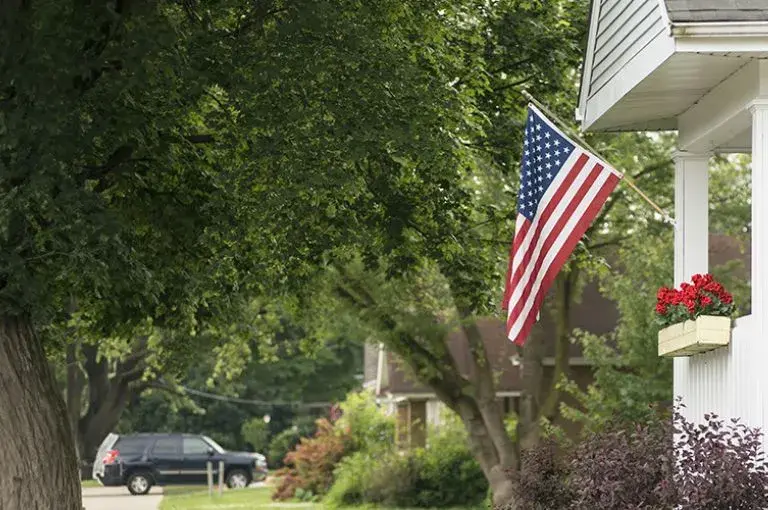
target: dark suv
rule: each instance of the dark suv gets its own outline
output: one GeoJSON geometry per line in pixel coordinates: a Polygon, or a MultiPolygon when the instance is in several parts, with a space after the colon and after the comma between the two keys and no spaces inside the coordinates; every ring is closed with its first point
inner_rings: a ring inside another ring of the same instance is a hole
{"type": "Polygon", "coordinates": [[[152,486],[207,484],[207,463],[212,462],[214,480],[218,482],[219,461],[224,461],[224,475],[228,488],[245,488],[253,481],[260,481],[266,478],[267,468],[264,456],[256,453],[228,452],[211,439],[202,435],[178,434],[140,434],[119,436],[111,433],[101,444],[94,463],[93,478],[106,486],[117,486],[126,485],[131,494],[140,495],[148,493],[152,486]]]}

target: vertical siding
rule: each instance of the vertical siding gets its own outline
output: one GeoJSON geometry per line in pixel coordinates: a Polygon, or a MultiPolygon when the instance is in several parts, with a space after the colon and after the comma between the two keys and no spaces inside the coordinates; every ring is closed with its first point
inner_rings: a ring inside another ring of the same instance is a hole
{"type": "Polygon", "coordinates": [[[590,98],[606,83],[657,35],[663,31],[664,23],[658,0],[601,0],[599,10],[599,18],[595,42],[590,89],[590,98]]]}
{"type": "Polygon", "coordinates": [[[760,382],[762,378],[767,376],[762,368],[761,352],[759,342],[751,333],[751,317],[742,317],[736,321],[730,347],[688,358],[688,372],[682,378],[676,378],[675,394],[682,397],[686,407],[685,414],[688,419],[697,422],[701,422],[705,413],[713,413],[725,418],[739,418],[742,422],[752,426],[763,426],[763,409],[760,382]]]}

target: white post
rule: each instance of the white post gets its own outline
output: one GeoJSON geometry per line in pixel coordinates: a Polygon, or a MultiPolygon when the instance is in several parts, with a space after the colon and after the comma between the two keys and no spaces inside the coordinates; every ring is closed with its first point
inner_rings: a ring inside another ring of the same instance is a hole
{"type": "Polygon", "coordinates": [[[213,470],[213,464],[210,460],[206,463],[207,473],[208,491],[209,497],[213,497],[213,487],[214,483],[213,470]]]}
{"type": "Polygon", "coordinates": [[[224,461],[219,461],[218,468],[219,480],[219,484],[218,488],[219,496],[223,496],[224,478],[225,468],[224,461]]]}
{"type": "MultiPolygon", "coordinates": [[[[768,164],[768,98],[758,98],[749,106],[752,117],[752,184],[751,263],[751,336],[755,341],[754,345],[759,350],[755,354],[758,359],[765,359],[767,349],[764,345],[768,329],[768,164]]],[[[755,414],[762,416],[766,405],[755,414]]],[[[768,388],[758,388],[764,396],[768,388]]],[[[759,376],[764,384],[768,383],[765,377],[759,376]]],[[[762,403],[762,397],[758,396],[757,401],[762,403]]],[[[766,423],[763,416],[762,424],[766,423]]]]}
{"type": "MultiPolygon", "coordinates": [[[[676,222],[675,241],[674,276],[676,285],[690,280],[693,275],[699,273],[707,273],[709,269],[709,219],[708,172],[709,154],[695,154],[679,151],[673,157],[676,165],[675,176],[675,216],[676,222]]],[[[683,396],[685,404],[690,406],[694,402],[686,402],[685,398],[690,395],[689,384],[696,384],[688,378],[689,358],[674,358],[674,397],[683,396]]],[[[686,414],[689,419],[700,419],[698,409],[688,407],[686,414]]]]}

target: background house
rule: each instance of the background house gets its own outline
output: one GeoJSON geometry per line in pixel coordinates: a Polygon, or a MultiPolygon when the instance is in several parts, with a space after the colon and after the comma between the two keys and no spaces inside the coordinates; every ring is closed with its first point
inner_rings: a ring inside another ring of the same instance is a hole
{"type": "MultiPolygon", "coordinates": [[[[416,381],[407,368],[398,358],[380,345],[366,345],[365,354],[365,386],[376,394],[385,412],[398,416],[398,441],[401,446],[423,446],[426,440],[425,424],[439,425],[446,409],[429,388],[416,381]]],[[[479,319],[479,324],[493,368],[498,377],[497,396],[507,413],[518,412],[522,385],[518,348],[505,337],[505,324],[502,319],[488,317],[479,319]]],[[[618,319],[618,313],[615,304],[600,294],[596,283],[591,283],[584,289],[583,298],[574,308],[573,327],[599,334],[605,334],[612,331],[618,319]]],[[[570,347],[570,369],[572,379],[584,388],[592,381],[592,370],[578,345],[573,343],[570,347]]],[[[553,374],[555,349],[554,341],[555,326],[545,311],[541,322],[546,338],[543,385],[548,388],[553,374]]],[[[468,346],[463,332],[457,331],[449,336],[450,349],[461,371],[467,373],[470,367],[468,346]]],[[[561,423],[566,429],[573,428],[572,424],[561,423]]]]}

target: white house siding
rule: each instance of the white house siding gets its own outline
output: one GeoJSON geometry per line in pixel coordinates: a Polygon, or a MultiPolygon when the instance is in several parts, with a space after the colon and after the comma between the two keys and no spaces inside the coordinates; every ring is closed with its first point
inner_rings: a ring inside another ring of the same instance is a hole
{"type": "Polygon", "coordinates": [[[759,381],[766,376],[763,361],[757,353],[761,352],[757,343],[763,341],[751,334],[751,316],[736,319],[730,347],[687,358],[688,366],[687,376],[683,378],[675,392],[684,400],[686,418],[695,422],[702,422],[705,414],[713,413],[725,419],[738,418],[749,426],[763,426],[763,415],[762,395],[759,381]]]}
{"type": "Polygon", "coordinates": [[[594,55],[591,64],[590,97],[596,93],[656,36],[665,29],[661,8],[658,0],[599,0],[599,7],[597,32],[594,42],[594,55]]]}

